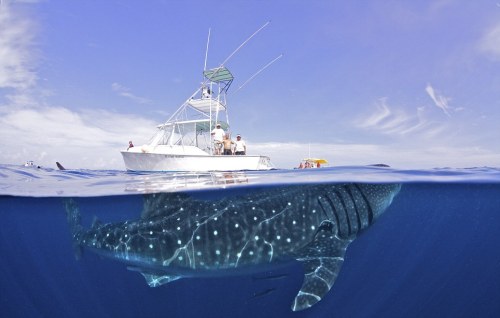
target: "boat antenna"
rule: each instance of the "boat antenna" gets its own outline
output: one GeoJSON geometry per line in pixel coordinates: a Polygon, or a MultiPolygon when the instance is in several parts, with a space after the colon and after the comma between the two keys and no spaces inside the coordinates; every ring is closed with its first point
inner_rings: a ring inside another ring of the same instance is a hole
{"type": "Polygon", "coordinates": [[[208,54],[209,44],[210,40],[211,28],[209,28],[208,33],[208,35],[206,47],[206,51],[204,65],[204,71],[206,71],[207,62],[208,54]]]}
{"type": "Polygon", "coordinates": [[[280,55],[271,61],[259,70],[253,75],[249,78],[241,85],[238,88],[233,94],[237,92],[241,89],[258,75],[267,68],[282,57],[283,57],[283,54],[280,54],[280,55]]]}
{"type": "Polygon", "coordinates": [[[244,45],[258,33],[263,29],[269,25],[271,21],[268,21],[256,31],[249,37],[238,47],[221,63],[221,66],[225,65],[232,56],[238,52],[244,45]]]}

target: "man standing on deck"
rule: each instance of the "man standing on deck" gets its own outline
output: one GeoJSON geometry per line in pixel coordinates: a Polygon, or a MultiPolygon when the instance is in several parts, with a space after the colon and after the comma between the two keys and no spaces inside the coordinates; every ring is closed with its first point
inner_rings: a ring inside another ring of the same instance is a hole
{"type": "Polygon", "coordinates": [[[233,153],[232,149],[232,145],[236,143],[230,139],[229,133],[224,136],[223,145],[223,155],[232,155],[233,153]]]}
{"type": "Polygon", "coordinates": [[[246,153],[246,143],[242,140],[241,135],[238,134],[236,138],[237,138],[236,142],[235,143],[235,155],[245,155],[246,153]]]}
{"type": "Polygon", "coordinates": [[[212,130],[211,135],[212,135],[214,139],[215,153],[216,155],[220,155],[221,153],[221,146],[223,142],[223,138],[225,134],[224,130],[222,129],[220,124],[218,123],[216,126],[216,128],[212,130]]]}

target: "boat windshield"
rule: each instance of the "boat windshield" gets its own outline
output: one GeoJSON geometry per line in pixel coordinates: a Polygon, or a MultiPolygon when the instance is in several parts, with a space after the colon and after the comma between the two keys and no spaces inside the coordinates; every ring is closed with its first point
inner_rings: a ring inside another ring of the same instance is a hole
{"type": "MultiPolygon", "coordinates": [[[[158,127],[159,129],[155,136],[154,135],[149,144],[151,146],[163,145],[176,146],[195,146],[207,152],[209,152],[211,148],[211,132],[210,127],[215,127],[216,123],[212,121],[211,125],[209,120],[195,120],[193,121],[179,122],[170,124],[166,124],[158,127]]],[[[226,132],[230,127],[224,122],[218,122],[226,132]]]]}

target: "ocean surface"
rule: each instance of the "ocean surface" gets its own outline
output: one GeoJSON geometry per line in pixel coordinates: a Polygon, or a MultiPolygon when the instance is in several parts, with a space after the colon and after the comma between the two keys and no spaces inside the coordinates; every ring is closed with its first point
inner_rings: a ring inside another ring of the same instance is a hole
{"type": "Polygon", "coordinates": [[[329,168],[256,172],[185,174],[179,173],[133,173],[121,171],[63,170],[7,165],[0,165],[0,316],[5,317],[371,317],[500,317],[500,170],[495,168],[400,170],[377,166],[329,168]],[[349,245],[341,271],[332,288],[319,303],[303,311],[291,312],[291,304],[302,284],[304,273],[300,263],[293,260],[271,267],[257,267],[255,271],[180,279],[156,288],[149,287],[142,276],[122,262],[84,250],[80,258],[73,244],[65,208],[68,199],[78,203],[83,228],[89,228],[96,219],[104,223],[139,219],[144,208],[144,197],[154,193],[175,192],[193,194],[207,201],[236,196],[260,189],[272,190],[280,187],[343,183],[402,184],[401,190],[381,217],[349,245]]]}

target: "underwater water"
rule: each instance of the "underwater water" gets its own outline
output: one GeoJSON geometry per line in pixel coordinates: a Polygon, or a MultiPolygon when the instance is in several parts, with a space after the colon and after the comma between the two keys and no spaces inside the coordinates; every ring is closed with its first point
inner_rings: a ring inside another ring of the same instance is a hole
{"type": "Polygon", "coordinates": [[[411,170],[399,170],[383,167],[344,167],[256,172],[189,174],[161,173],[127,173],[122,171],[56,170],[0,165],[0,314],[4,317],[498,317],[500,313],[500,170],[491,168],[411,170]],[[79,249],[75,248],[65,204],[69,198],[78,204],[83,229],[89,229],[97,218],[103,223],[139,220],[145,208],[145,198],[156,193],[189,193],[206,202],[244,196],[253,191],[269,191],[291,186],[346,184],[401,184],[401,189],[383,214],[348,246],[341,270],[332,288],[318,303],[302,311],[291,311],[291,305],[305,278],[302,264],[292,259],[270,266],[260,265],[249,271],[180,279],[155,288],[149,287],[142,275],[122,262],[84,249],[78,260],[79,249]]]}

